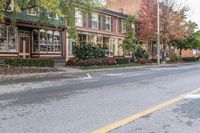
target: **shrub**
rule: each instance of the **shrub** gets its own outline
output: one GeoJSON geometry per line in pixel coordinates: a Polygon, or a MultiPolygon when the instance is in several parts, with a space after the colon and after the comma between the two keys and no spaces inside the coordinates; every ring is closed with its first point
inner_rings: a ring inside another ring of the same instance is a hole
{"type": "Polygon", "coordinates": [[[117,64],[117,61],[113,58],[96,59],[89,59],[83,60],[79,60],[75,58],[70,59],[67,63],[67,65],[72,66],[92,66],[96,65],[100,66],[105,65],[113,65],[117,64]]]}
{"type": "Polygon", "coordinates": [[[68,60],[66,64],[66,65],[71,66],[78,66],[79,64],[78,63],[78,59],[76,58],[72,58],[68,60]]]}
{"type": "Polygon", "coordinates": [[[5,64],[10,65],[16,67],[54,67],[55,63],[55,61],[51,59],[5,59],[4,62],[5,64]]]}
{"type": "Polygon", "coordinates": [[[146,59],[146,61],[149,57],[149,55],[148,51],[145,50],[141,47],[140,47],[136,50],[135,54],[135,58],[138,60],[139,59],[146,59]]]}
{"type": "Polygon", "coordinates": [[[82,45],[75,46],[74,49],[74,53],[75,57],[79,59],[80,60],[95,59],[105,58],[106,57],[106,53],[104,49],[97,46],[95,46],[91,44],[80,44],[82,45]]]}
{"type": "Polygon", "coordinates": [[[118,58],[116,59],[117,63],[118,64],[129,64],[129,59],[127,58],[118,58]]]}
{"type": "Polygon", "coordinates": [[[194,57],[184,57],[181,59],[185,62],[196,62],[200,59],[197,57],[198,58],[194,57]]]}
{"type": "Polygon", "coordinates": [[[176,63],[179,62],[180,59],[178,55],[176,54],[175,53],[170,62],[176,63]]]}
{"type": "Polygon", "coordinates": [[[106,58],[103,60],[105,66],[106,65],[116,65],[117,63],[116,59],[112,58],[106,58]]]}

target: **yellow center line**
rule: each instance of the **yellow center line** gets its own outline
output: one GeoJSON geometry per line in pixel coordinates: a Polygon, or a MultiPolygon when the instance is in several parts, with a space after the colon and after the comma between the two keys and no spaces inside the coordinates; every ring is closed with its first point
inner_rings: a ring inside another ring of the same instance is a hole
{"type": "Polygon", "coordinates": [[[200,88],[199,88],[197,89],[196,89],[188,93],[182,95],[170,100],[155,106],[146,110],[133,115],[121,120],[111,124],[104,127],[91,132],[92,133],[106,133],[118,128],[119,128],[125,125],[147,115],[162,109],[166,107],[176,103],[182,100],[188,95],[190,95],[196,93],[200,91],[200,88]]]}

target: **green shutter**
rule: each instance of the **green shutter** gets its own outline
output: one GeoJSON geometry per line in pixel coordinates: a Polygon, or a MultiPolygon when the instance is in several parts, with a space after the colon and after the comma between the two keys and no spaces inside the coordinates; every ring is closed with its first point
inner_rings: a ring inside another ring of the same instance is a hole
{"type": "Polygon", "coordinates": [[[107,17],[103,16],[103,28],[105,32],[106,26],[106,18],[107,17]]]}
{"type": "Polygon", "coordinates": [[[99,15],[98,18],[98,29],[101,30],[101,15],[99,15]]]}
{"type": "Polygon", "coordinates": [[[122,19],[119,19],[119,32],[122,33],[122,19]]]}
{"type": "Polygon", "coordinates": [[[90,13],[88,14],[89,18],[88,16],[89,20],[88,20],[89,22],[88,25],[89,23],[88,27],[91,28],[92,28],[92,15],[90,13]]]}
{"type": "Polygon", "coordinates": [[[113,33],[113,25],[114,27],[113,22],[113,17],[111,17],[111,30],[113,33]]]}
{"type": "Polygon", "coordinates": [[[84,13],[82,14],[83,20],[83,27],[86,27],[87,23],[86,22],[86,14],[84,13]]]}

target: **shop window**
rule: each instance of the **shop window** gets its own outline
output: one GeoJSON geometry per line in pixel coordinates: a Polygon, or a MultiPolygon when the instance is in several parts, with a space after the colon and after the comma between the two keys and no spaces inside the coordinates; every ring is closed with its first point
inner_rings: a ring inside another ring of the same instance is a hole
{"type": "Polygon", "coordinates": [[[55,53],[59,52],[60,53],[62,49],[61,46],[62,48],[62,40],[61,33],[57,31],[54,31],[50,30],[46,31],[42,29],[40,31],[36,30],[33,31],[33,52],[40,52],[55,53]]]}
{"type": "Polygon", "coordinates": [[[0,25],[0,51],[7,52],[12,51],[16,51],[16,37],[17,31],[16,33],[16,28],[17,27],[13,26],[0,25]]]}
{"type": "Polygon", "coordinates": [[[8,28],[8,51],[16,51],[16,33],[17,35],[16,27],[12,26],[8,26],[7,30],[8,28]]]}

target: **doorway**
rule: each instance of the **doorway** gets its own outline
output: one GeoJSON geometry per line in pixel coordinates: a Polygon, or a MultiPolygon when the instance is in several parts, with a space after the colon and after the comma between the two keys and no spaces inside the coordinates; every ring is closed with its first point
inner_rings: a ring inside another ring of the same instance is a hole
{"type": "Polygon", "coordinates": [[[28,36],[19,36],[19,57],[24,58],[30,58],[30,37],[28,36]]]}

